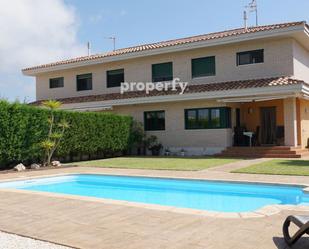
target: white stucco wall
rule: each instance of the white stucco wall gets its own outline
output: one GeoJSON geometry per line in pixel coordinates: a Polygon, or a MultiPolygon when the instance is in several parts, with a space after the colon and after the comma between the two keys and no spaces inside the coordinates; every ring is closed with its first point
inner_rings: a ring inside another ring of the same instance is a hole
{"type": "Polygon", "coordinates": [[[293,50],[294,70],[294,76],[296,79],[300,79],[305,81],[305,82],[309,83],[309,51],[307,50],[296,41],[293,41],[293,50]]]}
{"type": "MultiPolygon", "coordinates": [[[[185,117],[184,110],[192,108],[201,108],[227,106],[225,104],[214,101],[201,101],[192,101],[172,102],[153,104],[148,104],[124,106],[117,106],[113,108],[113,112],[119,114],[123,114],[132,116],[136,120],[144,123],[144,111],[152,111],[165,110],[165,130],[161,131],[146,131],[147,135],[155,135],[165,148],[167,148],[178,153],[183,147],[188,155],[202,155],[218,153],[227,147],[232,145],[232,129],[199,129],[189,130],[185,129],[185,117]]],[[[234,125],[235,121],[234,119],[235,113],[232,109],[232,128],[234,125]]]]}
{"type": "Polygon", "coordinates": [[[125,81],[132,82],[147,82],[151,81],[151,64],[157,63],[173,61],[173,75],[191,84],[200,84],[204,83],[251,79],[293,75],[293,40],[286,38],[284,39],[258,40],[230,45],[219,46],[166,54],[146,57],[118,62],[109,63],[86,67],[68,70],[42,74],[36,77],[36,95],[38,100],[50,98],[60,98],[117,92],[119,92],[119,88],[106,88],[106,71],[114,69],[124,68],[125,74],[125,81]],[[216,56],[216,75],[214,76],[192,79],[191,74],[191,59],[208,56],[216,56]],[[264,49],[264,63],[238,66],[236,64],[236,53],[241,51],[254,50],[256,49],[264,49]],[[76,92],[76,74],[93,73],[93,90],[76,92]],[[64,88],[59,88],[49,89],[49,78],[64,77],[64,88]]]}
{"type": "Polygon", "coordinates": [[[286,146],[288,146],[297,147],[298,143],[297,138],[297,115],[296,102],[296,98],[287,98],[283,100],[284,110],[284,128],[285,138],[284,142],[286,146]]]}

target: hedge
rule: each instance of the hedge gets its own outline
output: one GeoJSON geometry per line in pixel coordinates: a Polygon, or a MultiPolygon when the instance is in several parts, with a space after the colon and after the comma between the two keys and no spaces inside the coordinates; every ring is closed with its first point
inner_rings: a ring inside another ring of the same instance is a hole
{"type": "MultiPolygon", "coordinates": [[[[57,158],[69,160],[77,160],[86,155],[90,158],[93,157],[102,157],[123,151],[127,149],[129,145],[130,135],[130,130],[132,123],[132,118],[127,116],[122,116],[110,113],[90,112],[55,111],[55,120],[65,119],[71,126],[67,129],[56,154],[57,158]]],[[[21,162],[28,164],[42,160],[42,148],[40,148],[40,142],[46,138],[48,131],[48,121],[49,111],[45,109],[17,103],[12,104],[5,101],[0,101],[0,168],[4,168],[15,164],[21,162]]]]}

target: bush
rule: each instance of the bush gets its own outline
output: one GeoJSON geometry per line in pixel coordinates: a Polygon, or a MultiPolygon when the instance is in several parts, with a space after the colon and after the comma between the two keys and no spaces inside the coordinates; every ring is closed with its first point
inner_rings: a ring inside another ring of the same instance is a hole
{"type": "Polygon", "coordinates": [[[159,155],[162,148],[163,147],[161,143],[158,142],[158,138],[156,136],[152,135],[151,136],[147,138],[146,143],[146,144],[148,148],[152,153],[152,155],[159,155]]]}
{"type": "Polygon", "coordinates": [[[145,154],[145,146],[146,134],[143,127],[142,123],[137,121],[133,120],[131,128],[129,143],[130,144],[129,149],[129,154],[135,154],[135,151],[138,155],[142,154],[145,154]]]}
{"type": "MultiPolygon", "coordinates": [[[[109,113],[89,112],[55,111],[55,120],[65,120],[70,124],[70,128],[65,133],[55,156],[72,160],[75,158],[79,159],[83,155],[87,155],[89,158],[94,157],[103,157],[107,155],[112,155],[126,150],[129,146],[130,130],[132,122],[132,118],[127,116],[121,116],[109,113]]],[[[0,101],[0,167],[4,168],[17,163],[22,162],[28,164],[35,161],[41,161],[43,158],[43,152],[40,143],[47,137],[48,129],[48,121],[49,111],[45,109],[30,106],[23,104],[15,103],[11,104],[5,101],[0,101]]]]}

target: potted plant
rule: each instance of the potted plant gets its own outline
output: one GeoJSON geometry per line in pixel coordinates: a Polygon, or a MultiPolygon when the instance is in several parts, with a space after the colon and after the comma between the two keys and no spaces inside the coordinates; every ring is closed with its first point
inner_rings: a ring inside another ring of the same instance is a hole
{"type": "Polygon", "coordinates": [[[183,158],[185,155],[185,150],[182,148],[180,152],[180,154],[183,158]]]}
{"type": "Polygon", "coordinates": [[[160,152],[162,148],[163,147],[161,143],[159,143],[157,137],[153,135],[151,136],[147,139],[147,145],[148,145],[147,147],[151,152],[153,156],[157,156],[160,155],[160,152]]]}
{"type": "Polygon", "coordinates": [[[165,150],[165,154],[164,152],[165,156],[170,156],[170,152],[171,153],[169,149],[170,148],[166,148],[165,150]]]}
{"type": "Polygon", "coordinates": [[[131,127],[131,131],[129,141],[129,154],[133,154],[135,150],[135,153],[136,151],[138,155],[145,155],[145,145],[146,135],[144,131],[142,123],[135,121],[134,120],[131,127]]]}

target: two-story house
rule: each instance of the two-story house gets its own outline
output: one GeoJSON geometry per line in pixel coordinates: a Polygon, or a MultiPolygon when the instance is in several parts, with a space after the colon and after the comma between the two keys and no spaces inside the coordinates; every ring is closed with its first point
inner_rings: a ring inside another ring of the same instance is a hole
{"type": "Polygon", "coordinates": [[[57,99],[63,103],[63,108],[82,111],[109,111],[120,114],[130,115],[143,124],[147,133],[156,135],[165,147],[173,151],[185,150],[187,154],[201,155],[218,153],[231,146],[287,146],[289,152],[282,147],[276,147],[277,151],[268,151],[270,157],[275,153],[282,156],[296,155],[303,151],[308,144],[309,134],[309,26],[304,22],[287,23],[237,29],[120,49],[107,53],[87,56],[23,69],[23,74],[36,77],[36,104],[47,99],[57,99]],[[182,95],[174,91],[153,91],[148,94],[142,91],[136,90],[120,94],[120,83],[125,82],[156,82],[169,81],[177,77],[183,82],[188,82],[188,87],[182,95]]]}

